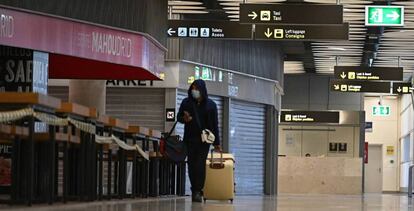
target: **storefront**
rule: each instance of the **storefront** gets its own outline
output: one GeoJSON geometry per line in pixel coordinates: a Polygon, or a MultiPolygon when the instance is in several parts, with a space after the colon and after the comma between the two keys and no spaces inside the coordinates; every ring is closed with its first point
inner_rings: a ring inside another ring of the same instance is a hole
{"type": "MultiPolygon", "coordinates": [[[[192,81],[196,79],[202,79],[206,81],[209,94],[216,103],[218,108],[219,122],[224,149],[233,154],[236,158],[235,178],[236,180],[236,193],[241,195],[246,194],[252,195],[265,193],[266,163],[266,147],[267,135],[272,132],[267,130],[267,124],[273,121],[266,115],[269,109],[279,110],[281,89],[278,82],[266,79],[209,66],[185,61],[180,63],[180,83],[177,96],[177,108],[182,99],[188,95],[187,90],[192,81]]],[[[182,130],[182,126],[176,130],[180,134],[182,130]]],[[[277,142],[277,139],[270,141],[277,142]]]]}
{"type": "Polygon", "coordinates": [[[48,58],[49,78],[66,79],[93,79],[97,80],[104,79],[159,80],[159,75],[163,69],[165,48],[148,35],[139,33],[106,27],[59,17],[7,8],[0,8],[3,23],[0,35],[0,45],[28,49],[48,53],[48,58]]]}
{"type": "MultiPolygon", "coordinates": [[[[105,113],[105,106],[100,106],[105,103],[105,80],[159,80],[164,70],[164,54],[166,49],[153,38],[147,34],[102,26],[60,17],[8,8],[0,8],[3,24],[0,35],[1,68],[6,71],[1,71],[0,90],[7,91],[33,91],[47,94],[48,79],[79,79],[78,81],[72,80],[51,81],[51,95],[56,96],[65,101],[72,101],[98,108],[101,113],[105,113]],[[92,98],[90,103],[84,99],[92,98]],[[83,80],[97,80],[95,81],[81,81],[83,80]],[[103,95],[97,92],[103,91],[103,95]]],[[[118,109],[126,110],[122,115],[127,120],[133,120],[137,114],[131,113],[132,107],[118,107],[119,103],[126,104],[135,103],[122,101],[134,99],[136,93],[130,93],[119,96],[116,88],[108,90],[109,114],[116,113],[118,109]]],[[[141,98],[141,107],[136,109],[145,113],[145,109],[162,102],[147,101],[147,107],[141,98]]],[[[158,129],[162,128],[162,122],[147,124],[158,129]]],[[[148,99],[160,99],[159,95],[148,99]]],[[[115,81],[107,83],[117,85],[115,81]]]]}
{"type": "MultiPolygon", "coordinates": [[[[101,81],[110,80],[160,80],[160,76],[164,68],[164,56],[166,49],[153,38],[147,34],[119,29],[35,12],[0,6],[1,23],[0,36],[0,91],[17,92],[34,92],[48,94],[49,79],[65,79],[57,82],[60,86],[52,86],[52,95],[57,96],[67,102],[72,95],[71,101],[81,103],[76,100],[89,98],[96,99],[101,89],[93,84],[86,84],[82,87],[71,86],[77,92],[70,94],[68,79],[91,80],[101,81]]],[[[2,183],[0,189],[0,193],[9,192],[10,180],[2,175],[0,179],[2,183]]],[[[7,149],[0,152],[0,156],[9,159],[11,147],[3,145],[2,148],[7,149]]],[[[43,132],[47,130],[46,124],[36,122],[35,132],[43,132]]],[[[83,104],[100,109],[99,105],[83,104]]],[[[115,106],[117,102],[110,101],[115,106]]],[[[113,95],[117,92],[110,90],[113,95]]]]}
{"type": "MultiPolygon", "coordinates": [[[[237,160],[235,172],[237,185],[236,190],[238,194],[264,194],[266,171],[266,146],[269,132],[267,128],[268,124],[275,124],[268,117],[269,109],[277,111],[280,105],[280,87],[278,82],[249,75],[240,74],[236,72],[186,61],[176,62],[167,62],[163,82],[153,81],[107,81],[106,104],[106,110],[108,114],[142,125],[147,125],[165,131],[169,130],[173,123],[166,118],[167,110],[174,110],[176,114],[182,101],[187,95],[188,87],[196,79],[200,78],[206,81],[209,96],[217,105],[218,110],[220,135],[224,149],[234,154],[237,160]]],[[[64,97],[66,88],[61,86],[50,86],[50,93],[55,96],[64,97]]],[[[184,127],[182,124],[177,124],[176,133],[182,136],[184,127]]],[[[276,138],[267,142],[277,142],[276,138]]],[[[189,183],[187,183],[187,191],[189,191],[189,183]]],[[[56,84],[55,80],[52,84],[56,84]]]]}

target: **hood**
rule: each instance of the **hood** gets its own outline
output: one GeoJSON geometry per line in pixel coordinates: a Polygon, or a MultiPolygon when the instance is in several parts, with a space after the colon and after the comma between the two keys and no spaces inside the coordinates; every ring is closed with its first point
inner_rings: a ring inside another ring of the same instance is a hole
{"type": "Polygon", "coordinates": [[[203,101],[207,101],[205,100],[208,99],[208,95],[206,85],[204,80],[201,79],[195,80],[191,85],[188,90],[188,97],[193,100],[195,99],[192,96],[191,91],[191,87],[194,85],[198,88],[203,99],[203,101]]]}

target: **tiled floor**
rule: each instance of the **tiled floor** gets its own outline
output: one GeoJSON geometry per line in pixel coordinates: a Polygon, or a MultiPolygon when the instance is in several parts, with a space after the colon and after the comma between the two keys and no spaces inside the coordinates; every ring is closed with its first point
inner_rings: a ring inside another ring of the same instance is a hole
{"type": "Polygon", "coordinates": [[[331,211],[335,210],[354,211],[375,211],[414,210],[413,205],[414,200],[409,200],[406,195],[382,195],[369,194],[362,196],[326,195],[279,195],[278,197],[254,196],[240,196],[235,199],[234,204],[227,202],[209,201],[205,204],[201,203],[191,203],[190,198],[172,198],[150,199],[128,200],[103,202],[81,203],[76,203],[64,205],[58,204],[51,206],[42,205],[42,206],[37,205],[31,208],[23,207],[0,207],[0,210],[9,210],[50,211],[54,210],[61,211],[147,211],[188,211],[192,210],[231,211],[257,211],[261,210],[270,211],[295,211],[299,210],[314,211],[331,211]]]}

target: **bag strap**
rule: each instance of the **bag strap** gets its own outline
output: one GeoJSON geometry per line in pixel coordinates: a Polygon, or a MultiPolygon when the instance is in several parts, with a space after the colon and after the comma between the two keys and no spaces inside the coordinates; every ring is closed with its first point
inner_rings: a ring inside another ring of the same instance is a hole
{"type": "Polygon", "coordinates": [[[201,125],[197,110],[195,103],[196,102],[192,102],[194,112],[195,118],[200,130],[202,131],[203,129],[201,125]]]}
{"type": "Polygon", "coordinates": [[[178,122],[179,121],[176,121],[168,134],[165,138],[168,139],[171,135],[175,129],[178,122]]]}

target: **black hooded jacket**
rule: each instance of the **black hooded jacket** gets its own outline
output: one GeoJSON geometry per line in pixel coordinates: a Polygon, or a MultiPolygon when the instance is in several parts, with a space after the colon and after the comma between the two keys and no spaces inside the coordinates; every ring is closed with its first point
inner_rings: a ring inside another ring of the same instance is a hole
{"type": "Polygon", "coordinates": [[[218,116],[217,107],[216,103],[212,100],[208,98],[208,95],[205,82],[202,80],[195,80],[190,87],[188,91],[188,97],[184,99],[181,103],[177,117],[179,122],[185,124],[184,133],[184,141],[189,142],[195,141],[200,142],[201,140],[201,131],[204,129],[208,129],[214,133],[215,137],[215,141],[212,145],[220,145],[220,141],[218,125],[218,116]],[[194,84],[197,87],[202,97],[203,101],[198,106],[196,100],[192,97],[191,88],[194,84]],[[184,111],[187,111],[192,116],[192,121],[188,123],[184,123],[184,111]],[[195,112],[197,112],[199,119],[202,128],[200,128],[197,122],[195,112]]]}

